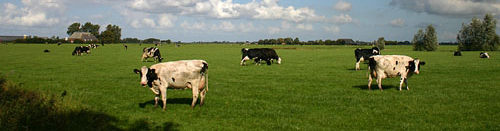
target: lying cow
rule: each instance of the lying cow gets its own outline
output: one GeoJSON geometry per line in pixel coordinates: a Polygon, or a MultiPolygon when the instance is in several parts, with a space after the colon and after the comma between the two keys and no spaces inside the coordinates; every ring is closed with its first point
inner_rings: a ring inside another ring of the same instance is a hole
{"type": "Polygon", "coordinates": [[[489,54],[486,52],[482,53],[484,52],[480,52],[480,58],[490,58],[489,54]]]}
{"type": "Polygon", "coordinates": [[[356,62],[356,70],[360,70],[360,65],[359,65],[361,61],[363,61],[367,59],[369,59],[370,56],[375,55],[380,55],[380,51],[378,47],[374,47],[371,49],[363,49],[359,48],[355,49],[354,54],[355,52],[356,62]]]}
{"type": "Polygon", "coordinates": [[[421,61],[418,59],[414,59],[410,57],[401,55],[378,55],[369,57],[369,79],[368,88],[371,90],[372,77],[376,77],[376,81],[380,90],[382,90],[382,79],[395,77],[397,76],[401,76],[399,90],[402,90],[403,81],[406,86],[407,90],[409,90],[408,84],[407,82],[409,77],[410,77],[414,74],[419,74],[419,70],[421,65],[425,65],[425,62],[421,61]]]}
{"type": "Polygon", "coordinates": [[[274,62],[274,60],[277,60],[277,64],[281,64],[281,59],[277,54],[274,49],[266,48],[256,48],[252,49],[244,48],[241,50],[242,54],[242,58],[240,64],[240,65],[244,65],[246,60],[247,61],[253,59],[254,59],[255,63],[259,65],[262,60],[266,61],[267,65],[271,65],[271,62],[274,62]]]}
{"type": "Polygon", "coordinates": [[[161,56],[159,48],[155,47],[151,47],[147,48],[145,47],[143,50],[143,54],[141,58],[141,62],[142,61],[146,60],[146,62],[148,58],[153,58],[155,63],[157,61],[161,62],[164,59],[161,56]]]}
{"type": "Polygon", "coordinates": [[[134,73],[140,74],[141,80],[141,85],[146,86],[147,84],[156,95],[155,100],[155,108],[158,104],[159,96],[160,95],[163,102],[163,109],[166,110],[167,92],[167,88],[178,89],[184,89],[188,88],[192,89],[192,94],[193,96],[191,105],[191,109],[193,109],[197,101],[199,94],[201,97],[200,106],[203,106],[205,96],[208,89],[208,76],[207,72],[208,66],[207,62],[203,60],[184,60],[180,61],[177,61],[161,63],[153,65],[148,68],[144,66],[140,69],[134,69],[134,73]]]}
{"type": "Polygon", "coordinates": [[[462,55],[460,51],[455,51],[454,54],[454,56],[462,56],[462,55]]]}
{"type": "Polygon", "coordinates": [[[75,48],[72,54],[73,56],[76,55],[81,56],[82,52],[83,53],[89,54],[90,52],[90,48],[86,46],[79,46],[75,47],[75,48]]]}

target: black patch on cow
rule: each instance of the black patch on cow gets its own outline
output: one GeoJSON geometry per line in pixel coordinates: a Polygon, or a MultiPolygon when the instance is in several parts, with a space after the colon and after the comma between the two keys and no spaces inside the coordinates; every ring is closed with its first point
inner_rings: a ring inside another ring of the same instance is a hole
{"type": "Polygon", "coordinates": [[[395,70],[397,68],[395,67],[392,69],[395,70]]]}
{"type": "Polygon", "coordinates": [[[368,58],[374,55],[380,55],[380,51],[378,47],[374,47],[371,49],[363,49],[359,48],[355,49],[354,53],[355,53],[356,62],[359,62],[361,58],[364,58],[364,60],[370,59],[368,58]],[[373,53],[374,50],[378,51],[376,52],[378,53],[373,53]]]}
{"type": "Polygon", "coordinates": [[[155,71],[155,69],[149,69],[148,67],[148,71],[146,75],[148,81],[147,83],[149,87],[152,87],[152,83],[153,81],[158,79],[158,77],[155,71]]]}
{"type": "Polygon", "coordinates": [[[208,64],[205,62],[203,62],[203,66],[200,72],[200,73],[204,74],[208,68],[208,64]]]}
{"type": "Polygon", "coordinates": [[[371,70],[375,70],[376,64],[378,63],[374,60],[373,56],[372,58],[367,59],[369,60],[369,66],[371,70]]]}
{"type": "Polygon", "coordinates": [[[173,77],[171,78],[174,83],[175,81],[175,79],[173,77]]]}
{"type": "Polygon", "coordinates": [[[415,71],[416,68],[415,65],[414,61],[409,61],[408,71],[409,70],[411,72],[415,71]]]}
{"type": "Polygon", "coordinates": [[[51,52],[47,49],[45,49],[44,52],[49,53],[47,52],[51,52]]]}
{"type": "Polygon", "coordinates": [[[397,60],[395,64],[398,65],[398,61],[397,60]]]}
{"type": "Polygon", "coordinates": [[[133,73],[140,74],[140,77],[142,77],[142,72],[138,69],[134,69],[133,71],[135,72],[133,73]]]}
{"type": "Polygon", "coordinates": [[[400,72],[398,72],[397,74],[399,77],[400,73],[400,72]]]}

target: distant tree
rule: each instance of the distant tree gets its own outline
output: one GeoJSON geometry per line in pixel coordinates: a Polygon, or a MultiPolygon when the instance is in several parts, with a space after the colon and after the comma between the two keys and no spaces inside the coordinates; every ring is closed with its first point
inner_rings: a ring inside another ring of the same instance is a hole
{"type": "Polygon", "coordinates": [[[107,31],[103,31],[101,34],[100,40],[105,43],[113,43],[114,40],[113,33],[112,31],[106,30],[107,31]]]}
{"type": "Polygon", "coordinates": [[[486,14],[484,19],[481,23],[481,20],[474,17],[469,25],[462,23],[462,28],[457,35],[457,41],[459,44],[458,46],[459,50],[467,51],[471,51],[486,50],[494,51],[499,49],[500,42],[500,38],[499,37],[496,33],[496,21],[491,14],[486,14]]]}
{"type": "MultiPolygon", "coordinates": [[[[156,43],[160,41],[160,39],[153,38],[149,38],[144,40],[143,39],[143,43],[156,43]]],[[[179,43],[180,43],[180,42],[179,41],[179,43]]]]}
{"type": "Polygon", "coordinates": [[[288,45],[292,45],[293,43],[293,39],[291,37],[287,37],[286,39],[285,37],[285,43],[288,45]]]}
{"type": "Polygon", "coordinates": [[[381,50],[383,50],[385,47],[385,38],[384,37],[380,37],[380,39],[379,37],[375,44],[375,46],[379,48],[381,50]]]}
{"type": "Polygon", "coordinates": [[[79,32],[80,30],[80,23],[75,23],[71,24],[68,28],[67,33],[70,37],[74,32],[79,32]]]}
{"type": "Polygon", "coordinates": [[[122,43],[140,43],[140,40],[137,38],[126,38],[122,40],[122,43]]]}
{"type": "Polygon", "coordinates": [[[434,27],[432,25],[428,25],[430,26],[427,26],[426,31],[424,37],[424,49],[428,51],[433,51],[437,50],[438,46],[439,46],[437,34],[434,27]]]}
{"type": "Polygon", "coordinates": [[[106,30],[101,33],[100,40],[101,40],[106,43],[118,43],[120,42],[121,32],[121,28],[119,28],[119,26],[108,24],[106,28],[106,30]]]}
{"type": "Polygon", "coordinates": [[[293,44],[297,45],[300,44],[300,41],[298,37],[296,37],[293,42],[293,44]]]}
{"type": "Polygon", "coordinates": [[[169,39],[165,41],[167,42],[165,43],[170,44],[171,42],[171,40],[169,39]]]}
{"type": "Polygon", "coordinates": [[[419,29],[417,33],[416,35],[415,33],[413,40],[412,39],[413,50],[418,51],[423,51],[424,49],[424,41],[425,41],[424,39],[425,35],[423,30],[421,29],[419,29]]]}

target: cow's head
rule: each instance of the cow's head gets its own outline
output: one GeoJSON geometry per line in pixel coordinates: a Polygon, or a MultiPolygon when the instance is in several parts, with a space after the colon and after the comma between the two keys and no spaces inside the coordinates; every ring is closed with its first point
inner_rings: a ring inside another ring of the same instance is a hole
{"type": "Polygon", "coordinates": [[[242,54],[242,58],[240,64],[240,65],[244,65],[244,62],[250,60],[251,58],[249,56],[249,52],[248,54],[249,49],[247,48],[242,48],[241,50],[242,54]]]}
{"type": "Polygon", "coordinates": [[[409,72],[414,72],[415,74],[419,74],[420,66],[425,65],[425,62],[423,61],[418,60],[420,59],[414,59],[416,60],[409,61],[409,72]]]}
{"type": "Polygon", "coordinates": [[[380,55],[380,49],[377,47],[373,47],[372,49],[372,53],[376,55],[380,55]]]}
{"type": "Polygon", "coordinates": [[[140,70],[138,69],[134,69],[134,71],[136,74],[140,74],[141,80],[141,84],[144,88],[147,84],[150,88],[153,87],[153,82],[154,82],[159,79],[155,69],[151,69],[146,67],[147,66],[142,66],[140,70]]]}

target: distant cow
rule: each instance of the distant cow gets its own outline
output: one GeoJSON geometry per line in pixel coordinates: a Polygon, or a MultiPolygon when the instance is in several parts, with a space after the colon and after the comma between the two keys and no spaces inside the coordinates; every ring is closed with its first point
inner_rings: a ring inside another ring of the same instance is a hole
{"type": "Polygon", "coordinates": [[[425,62],[421,61],[418,59],[414,59],[410,57],[401,55],[377,55],[369,57],[369,79],[368,88],[371,89],[372,77],[375,77],[377,83],[380,90],[382,90],[382,79],[395,77],[397,76],[401,76],[399,89],[401,92],[403,83],[403,81],[409,91],[408,82],[408,78],[415,74],[419,74],[419,70],[421,65],[425,65],[425,62]]]}
{"type": "Polygon", "coordinates": [[[242,58],[240,64],[240,65],[244,65],[246,60],[247,61],[253,59],[256,63],[257,65],[258,63],[259,65],[262,60],[266,61],[267,65],[271,65],[271,62],[275,62],[273,61],[276,60],[278,64],[281,64],[281,59],[277,54],[274,49],[266,48],[256,48],[252,49],[244,48],[242,49],[241,50],[242,54],[242,58]]]}
{"type": "Polygon", "coordinates": [[[454,54],[454,56],[462,56],[462,55],[460,51],[455,51],[454,54]]]}
{"type": "Polygon", "coordinates": [[[146,60],[146,62],[148,58],[153,58],[155,63],[156,61],[160,62],[164,59],[161,56],[159,48],[155,47],[151,47],[147,48],[145,47],[143,50],[143,54],[141,58],[141,62],[142,61],[146,60]]]}
{"type": "Polygon", "coordinates": [[[354,54],[355,52],[356,62],[356,70],[360,70],[360,65],[359,65],[361,61],[363,61],[367,59],[369,59],[370,56],[375,55],[380,55],[380,51],[378,47],[374,47],[371,49],[363,49],[359,48],[355,49],[354,54]]]}
{"type": "Polygon", "coordinates": [[[50,51],[51,50],[46,49],[42,52],[49,53],[50,51]]]}
{"type": "Polygon", "coordinates": [[[76,55],[79,56],[83,53],[89,54],[90,52],[90,48],[87,46],[79,46],[75,47],[75,48],[72,54],[72,55],[76,55]]]}
{"type": "Polygon", "coordinates": [[[490,58],[489,54],[486,52],[482,53],[484,52],[480,52],[480,58],[490,58]]]}
{"type": "Polygon", "coordinates": [[[94,49],[98,48],[99,45],[93,44],[89,44],[88,47],[92,49],[94,49]]]}
{"type": "Polygon", "coordinates": [[[197,101],[199,94],[201,98],[200,105],[201,107],[204,103],[204,99],[206,95],[208,88],[208,76],[207,72],[208,66],[207,62],[203,60],[184,60],[180,61],[176,61],[155,64],[148,68],[144,66],[140,69],[134,69],[134,73],[140,74],[141,80],[140,84],[144,86],[148,85],[151,89],[157,96],[155,98],[155,108],[158,104],[159,96],[160,95],[163,102],[163,110],[167,109],[166,108],[167,92],[167,88],[178,89],[184,89],[188,88],[192,89],[192,98],[191,109],[193,109],[197,101]]]}

